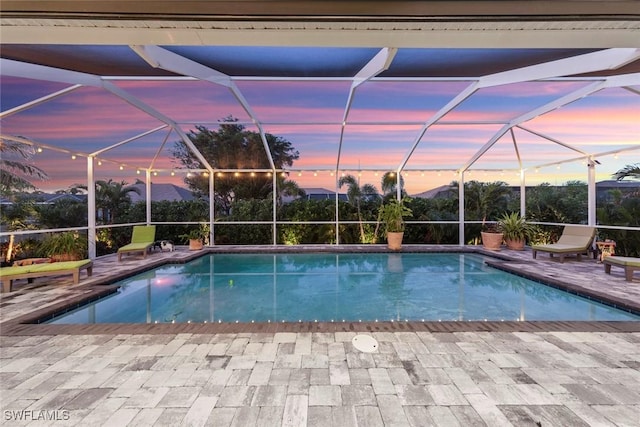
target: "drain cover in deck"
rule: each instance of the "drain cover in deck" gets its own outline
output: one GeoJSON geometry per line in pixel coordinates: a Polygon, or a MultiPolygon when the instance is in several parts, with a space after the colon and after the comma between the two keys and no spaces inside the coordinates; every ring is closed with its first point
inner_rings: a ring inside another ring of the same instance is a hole
{"type": "Polygon", "coordinates": [[[378,350],[378,342],[372,337],[368,335],[357,335],[352,339],[352,343],[357,350],[368,353],[374,352],[378,350]]]}

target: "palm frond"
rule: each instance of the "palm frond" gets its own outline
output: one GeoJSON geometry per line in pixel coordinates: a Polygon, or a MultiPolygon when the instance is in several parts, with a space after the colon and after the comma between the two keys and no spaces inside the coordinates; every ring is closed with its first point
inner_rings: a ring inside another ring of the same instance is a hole
{"type": "Polygon", "coordinates": [[[619,181],[625,178],[629,177],[637,179],[640,179],[640,163],[638,164],[627,165],[618,171],[612,176],[619,181]]]}

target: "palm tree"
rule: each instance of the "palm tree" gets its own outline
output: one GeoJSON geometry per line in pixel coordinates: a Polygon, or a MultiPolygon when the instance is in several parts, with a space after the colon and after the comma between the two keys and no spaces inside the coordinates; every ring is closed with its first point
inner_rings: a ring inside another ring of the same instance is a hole
{"type": "Polygon", "coordinates": [[[635,179],[640,179],[640,163],[632,165],[627,165],[621,169],[616,172],[613,176],[619,181],[625,178],[629,177],[635,179]]]}
{"type": "Polygon", "coordinates": [[[283,196],[295,196],[304,197],[307,193],[301,188],[300,188],[296,181],[290,180],[285,176],[281,174],[276,174],[276,186],[277,206],[280,207],[283,205],[283,196]]]}
{"type": "Polygon", "coordinates": [[[480,216],[484,225],[485,221],[490,217],[498,215],[506,209],[506,205],[507,199],[511,191],[506,182],[499,181],[487,183],[475,181],[471,181],[465,184],[465,212],[474,213],[480,216]]]}
{"type": "MultiPolygon", "coordinates": [[[[111,179],[107,180],[99,180],[95,181],[95,189],[96,213],[101,212],[102,221],[106,224],[113,224],[116,218],[125,208],[130,202],[129,193],[134,192],[140,195],[140,191],[137,187],[127,185],[126,181],[115,182],[111,179]]],[[[77,188],[87,189],[86,185],[79,185],[77,188]]]]}
{"type": "Polygon", "coordinates": [[[35,189],[35,187],[27,178],[32,177],[44,180],[48,179],[48,175],[41,169],[28,162],[35,153],[33,146],[19,142],[0,139],[0,171],[0,189],[3,195],[9,193],[13,190],[35,189]],[[16,159],[11,159],[11,157],[16,157],[16,159]]]}
{"type": "MultiPolygon", "coordinates": [[[[398,177],[395,172],[390,172],[385,173],[382,178],[381,183],[381,188],[385,199],[392,197],[396,197],[397,187],[398,181],[398,177]]],[[[401,197],[407,196],[404,190],[404,180],[401,174],[399,177],[399,181],[401,193],[401,197]]]]}
{"type": "MultiPolygon", "coordinates": [[[[35,187],[27,178],[33,177],[43,180],[48,179],[48,175],[43,170],[28,162],[35,153],[33,146],[23,143],[4,139],[0,139],[0,194],[8,195],[15,191],[22,191],[28,189],[35,189],[35,187]]],[[[11,260],[13,253],[15,238],[12,233],[9,237],[9,243],[5,257],[6,262],[11,260]]],[[[11,229],[19,229],[23,227],[22,218],[17,218],[9,224],[11,229]]]]}
{"type": "Polygon", "coordinates": [[[361,202],[364,197],[378,196],[377,190],[373,185],[369,184],[359,185],[359,181],[352,175],[345,175],[340,178],[338,184],[341,189],[345,183],[348,187],[347,192],[348,199],[350,203],[355,203],[359,223],[361,243],[366,243],[366,239],[361,210],[361,202]]]}

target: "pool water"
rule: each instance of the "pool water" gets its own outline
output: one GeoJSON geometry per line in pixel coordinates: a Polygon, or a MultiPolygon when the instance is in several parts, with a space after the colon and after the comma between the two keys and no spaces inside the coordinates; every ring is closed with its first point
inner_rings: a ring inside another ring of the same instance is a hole
{"type": "Polygon", "coordinates": [[[446,254],[424,253],[380,254],[309,253],[305,254],[215,254],[204,256],[186,264],[169,264],[118,282],[119,291],[115,294],[54,319],[50,323],[66,324],[81,323],[225,322],[370,321],[409,320],[446,321],[501,320],[640,320],[638,316],[531,281],[487,266],[482,256],[474,254],[446,254]]]}

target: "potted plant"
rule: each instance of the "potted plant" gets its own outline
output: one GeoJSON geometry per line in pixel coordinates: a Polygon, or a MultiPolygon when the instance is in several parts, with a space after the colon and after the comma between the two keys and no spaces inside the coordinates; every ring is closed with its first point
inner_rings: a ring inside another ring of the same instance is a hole
{"type": "Polygon", "coordinates": [[[380,223],[382,223],[387,237],[388,249],[397,250],[401,249],[403,235],[405,227],[404,217],[408,217],[412,215],[412,211],[404,204],[408,200],[406,197],[400,200],[396,199],[392,199],[388,202],[382,204],[379,209],[378,214],[378,227],[380,223]]]}
{"type": "Polygon", "coordinates": [[[514,250],[523,250],[527,239],[530,238],[534,228],[526,222],[525,218],[522,217],[516,212],[509,214],[505,213],[499,220],[497,224],[498,228],[503,234],[504,240],[508,248],[514,250]]]}
{"type": "Polygon", "coordinates": [[[498,228],[497,224],[491,223],[486,225],[483,218],[481,235],[483,247],[488,250],[493,250],[495,251],[500,250],[503,240],[503,234],[498,228]]]}
{"type": "Polygon", "coordinates": [[[182,235],[180,237],[189,241],[189,250],[198,250],[202,249],[205,243],[208,239],[209,231],[209,226],[201,224],[196,228],[192,228],[189,232],[182,235]]]}
{"type": "Polygon", "coordinates": [[[86,258],[87,248],[87,243],[86,238],[80,236],[78,232],[72,231],[67,232],[53,233],[46,237],[39,245],[39,251],[43,256],[50,257],[54,261],[67,261],[80,260],[86,258]]]}

